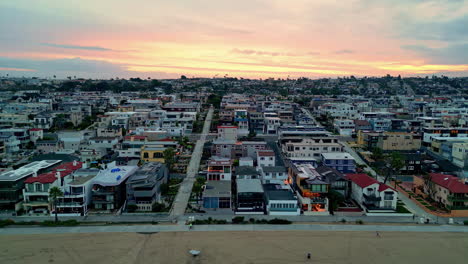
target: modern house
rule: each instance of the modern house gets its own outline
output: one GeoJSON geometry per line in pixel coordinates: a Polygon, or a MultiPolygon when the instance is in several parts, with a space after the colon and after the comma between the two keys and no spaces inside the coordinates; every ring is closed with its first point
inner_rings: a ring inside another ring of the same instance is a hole
{"type": "Polygon", "coordinates": [[[260,179],[237,179],[236,182],[236,199],[235,203],[236,211],[235,209],[236,214],[264,214],[265,210],[264,191],[260,179]]]}
{"type": "Polygon", "coordinates": [[[40,161],[36,161],[23,166],[15,170],[4,172],[0,174],[0,210],[14,213],[22,208],[23,197],[23,190],[25,186],[24,182],[27,178],[44,172],[48,169],[60,163],[62,160],[44,160],[40,161]]]}
{"type": "Polygon", "coordinates": [[[329,200],[327,199],[330,184],[325,181],[320,173],[319,174],[311,164],[299,164],[293,163],[289,170],[289,182],[293,187],[304,215],[328,215],[329,200]]]}
{"type": "Polygon", "coordinates": [[[266,211],[268,215],[300,215],[301,211],[298,205],[298,202],[292,191],[289,189],[284,189],[281,185],[273,184],[264,184],[263,187],[265,195],[265,201],[266,211]]]}
{"type": "Polygon", "coordinates": [[[203,208],[206,210],[229,209],[231,208],[231,194],[232,196],[231,187],[231,181],[208,181],[202,195],[203,203],[203,208]]]}
{"type": "Polygon", "coordinates": [[[113,163],[108,163],[106,169],[100,171],[93,181],[92,194],[92,208],[98,210],[110,211],[118,209],[123,205],[126,200],[126,181],[131,175],[137,171],[138,167],[136,166],[117,166],[113,163]]]}
{"type": "Polygon", "coordinates": [[[392,188],[385,184],[379,182],[375,179],[371,177],[366,174],[346,174],[346,178],[351,181],[351,196],[362,208],[368,212],[395,212],[397,205],[397,192],[392,188]]]}
{"type": "Polygon", "coordinates": [[[127,206],[133,204],[137,206],[137,211],[151,211],[152,207],[155,202],[161,202],[161,185],[168,182],[169,171],[166,165],[162,163],[146,163],[139,168],[134,174],[129,177],[126,183],[127,201],[127,206]]]}
{"type": "Polygon", "coordinates": [[[342,173],[354,173],[356,170],[355,161],[353,157],[348,153],[322,153],[321,156],[323,165],[333,168],[342,173]]]}
{"type": "Polygon", "coordinates": [[[57,206],[58,214],[64,216],[82,216],[87,215],[91,203],[92,197],[92,191],[93,181],[99,172],[99,169],[93,168],[82,168],[73,172],[72,175],[65,180],[63,188],[64,197],[60,197],[57,206]]]}

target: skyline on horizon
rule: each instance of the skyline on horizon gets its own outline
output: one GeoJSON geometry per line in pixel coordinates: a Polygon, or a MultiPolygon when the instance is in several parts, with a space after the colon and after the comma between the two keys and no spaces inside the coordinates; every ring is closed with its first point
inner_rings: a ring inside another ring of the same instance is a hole
{"type": "Polygon", "coordinates": [[[278,0],[241,0],[236,2],[199,0],[172,1],[122,0],[81,1],[72,3],[55,0],[17,0],[0,3],[0,75],[50,77],[65,78],[70,75],[79,78],[112,78],[149,77],[158,79],[186,77],[241,77],[254,79],[299,77],[318,78],[324,77],[400,75],[404,77],[433,75],[468,76],[468,0],[393,0],[372,1],[367,0],[332,1],[322,0],[313,1],[299,0],[285,2],[278,0]]]}

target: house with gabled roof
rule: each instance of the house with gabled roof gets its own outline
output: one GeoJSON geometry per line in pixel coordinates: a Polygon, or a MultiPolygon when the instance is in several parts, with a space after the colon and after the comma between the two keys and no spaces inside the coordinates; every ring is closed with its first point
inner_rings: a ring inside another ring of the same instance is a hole
{"type": "Polygon", "coordinates": [[[393,212],[396,210],[397,202],[397,191],[389,186],[385,184],[380,182],[366,174],[361,173],[359,174],[346,174],[346,178],[351,181],[351,196],[362,208],[368,212],[375,212],[384,211],[393,212]]]}

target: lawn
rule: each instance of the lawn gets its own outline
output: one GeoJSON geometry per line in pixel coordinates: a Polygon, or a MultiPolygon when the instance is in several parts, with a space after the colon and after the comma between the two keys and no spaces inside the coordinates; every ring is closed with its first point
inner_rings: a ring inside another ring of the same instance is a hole
{"type": "Polygon", "coordinates": [[[397,213],[411,213],[406,207],[401,204],[398,204],[396,210],[397,213]]]}

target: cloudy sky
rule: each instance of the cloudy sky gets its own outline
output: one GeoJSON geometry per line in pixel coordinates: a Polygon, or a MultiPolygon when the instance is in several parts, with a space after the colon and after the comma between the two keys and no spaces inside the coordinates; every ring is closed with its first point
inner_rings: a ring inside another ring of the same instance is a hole
{"type": "Polygon", "coordinates": [[[86,0],[74,1],[52,0],[0,0],[0,76],[31,76],[50,77],[55,75],[59,78],[70,76],[90,78],[135,77],[170,78],[182,75],[210,77],[225,76],[252,78],[320,77],[384,75],[388,74],[405,76],[443,74],[454,76],[468,76],[468,0],[221,0],[86,0]]]}

